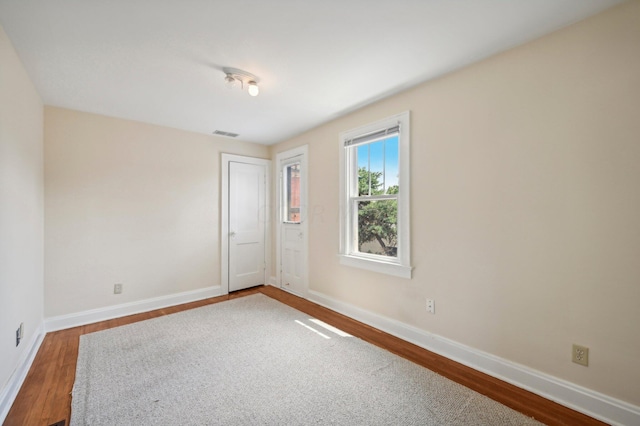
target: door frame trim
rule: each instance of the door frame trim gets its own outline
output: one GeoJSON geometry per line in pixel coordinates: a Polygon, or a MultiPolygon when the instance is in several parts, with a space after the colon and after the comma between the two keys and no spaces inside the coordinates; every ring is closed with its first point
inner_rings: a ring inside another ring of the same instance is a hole
{"type": "Polygon", "coordinates": [[[275,218],[276,230],[275,234],[276,242],[276,287],[280,288],[286,291],[287,289],[282,287],[281,258],[282,243],[281,238],[282,228],[281,223],[282,213],[282,195],[283,183],[281,175],[281,163],[286,160],[302,155],[301,164],[301,221],[300,225],[304,236],[303,248],[304,252],[303,267],[302,294],[295,293],[300,296],[306,299],[309,291],[308,282],[308,259],[309,247],[308,220],[309,216],[308,211],[308,144],[282,152],[277,153],[274,168],[277,172],[274,177],[276,184],[276,201],[275,218]]]}
{"type": "Polygon", "coordinates": [[[265,262],[266,266],[265,271],[264,284],[268,284],[271,274],[271,209],[270,205],[271,201],[271,160],[267,159],[237,155],[233,154],[221,153],[221,177],[220,240],[220,245],[221,252],[220,261],[221,279],[220,286],[222,295],[229,293],[229,186],[229,162],[235,162],[265,166],[265,262]]]}

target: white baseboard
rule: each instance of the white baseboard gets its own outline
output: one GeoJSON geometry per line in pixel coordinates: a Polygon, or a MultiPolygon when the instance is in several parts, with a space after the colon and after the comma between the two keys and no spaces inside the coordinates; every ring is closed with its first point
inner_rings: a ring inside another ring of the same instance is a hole
{"type": "Polygon", "coordinates": [[[321,293],[309,290],[308,299],[313,302],[345,315],[433,352],[548,399],[592,417],[614,425],[640,425],[640,407],[628,403],[518,364],[478,350],[398,321],[374,313],[334,299],[321,293]]]}
{"type": "Polygon", "coordinates": [[[278,287],[277,286],[277,281],[276,277],[271,276],[269,279],[268,284],[269,285],[278,287]]]}
{"type": "Polygon", "coordinates": [[[3,424],[10,409],[27,375],[44,338],[45,334],[43,324],[41,324],[36,331],[28,343],[28,347],[20,358],[16,369],[10,378],[7,384],[0,393],[0,424],[3,424]]]}
{"type": "Polygon", "coordinates": [[[127,303],[101,308],[70,314],[48,318],[44,322],[44,328],[46,332],[55,331],[88,324],[111,319],[181,304],[218,296],[223,294],[221,286],[214,286],[201,289],[127,303]]]}

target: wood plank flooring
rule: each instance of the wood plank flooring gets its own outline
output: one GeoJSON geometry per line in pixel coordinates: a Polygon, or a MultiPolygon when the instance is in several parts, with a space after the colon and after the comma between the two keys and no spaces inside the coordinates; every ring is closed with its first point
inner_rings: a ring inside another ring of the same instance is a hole
{"type": "Polygon", "coordinates": [[[399,355],[549,425],[605,425],[603,423],[531,393],[450,360],[328,309],[271,286],[262,286],[218,297],[73,328],[47,334],[19,393],[3,425],[8,426],[26,425],[33,426],[48,426],[63,420],[69,425],[71,406],[71,392],[74,381],[79,340],[81,335],[174,313],[260,292],[355,336],[399,355]]]}

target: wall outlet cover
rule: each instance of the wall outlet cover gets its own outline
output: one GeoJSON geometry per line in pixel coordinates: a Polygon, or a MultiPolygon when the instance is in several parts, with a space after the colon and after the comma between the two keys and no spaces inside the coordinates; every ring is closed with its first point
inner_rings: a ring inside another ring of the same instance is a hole
{"type": "Polygon", "coordinates": [[[429,313],[434,314],[435,314],[435,300],[431,299],[427,299],[426,304],[426,309],[429,313]]]}
{"type": "Polygon", "coordinates": [[[581,345],[573,344],[572,349],[572,362],[585,366],[588,366],[589,356],[589,348],[581,345]]]}

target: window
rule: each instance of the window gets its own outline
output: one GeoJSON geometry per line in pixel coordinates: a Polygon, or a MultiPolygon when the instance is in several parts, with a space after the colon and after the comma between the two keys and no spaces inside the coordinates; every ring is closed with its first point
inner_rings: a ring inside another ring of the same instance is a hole
{"type": "Polygon", "coordinates": [[[285,165],[283,170],[285,203],[284,208],[284,222],[291,223],[300,223],[300,162],[295,162],[297,163],[285,165]]]}
{"type": "Polygon", "coordinates": [[[409,232],[409,112],[405,113],[353,130],[340,134],[341,234],[341,242],[340,253],[341,263],[407,278],[411,278],[409,232]]]}

